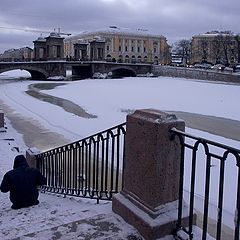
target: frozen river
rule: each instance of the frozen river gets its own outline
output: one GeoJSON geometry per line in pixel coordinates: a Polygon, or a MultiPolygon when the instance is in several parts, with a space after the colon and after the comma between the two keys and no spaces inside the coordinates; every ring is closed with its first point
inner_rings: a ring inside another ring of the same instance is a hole
{"type": "MultiPolygon", "coordinates": [[[[56,132],[63,135],[70,141],[78,139],[125,121],[126,114],[140,108],[155,108],[172,112],[180,118],[185,120],[187,127],[238,141],[240,140],[240,118],[236,107],[239,97],[239,86],[232,85],[205,83],[201,84],[196,81],[166,78],[160,79],[150,79],[142,78],[137,80],[132,78],[121,80],[91,80],[72,82],[50,82],[22,81],[26,73],[21,74],[17,72],[11,75],[4,74],[0,75],[1,83],[1,93],[0,98],[2,107],[15,124],[16,128],[24,135],[34,135],[26,137],[27,144],[36,145],[34,133],[40,131],[42,138],[47,131],[56,132]],[[26,129],[26,120],[28,123],[30,118],[31,124],[46,129],[42,129],[31,131],[26,129]],[[23,119],[14,121],[14,117],[23,119]],[[56,113],[59,119],[56,122],[56,113]]],[[[43,146],[38,146],[41,150],[43,146]]],[[[51,148],[51,140],[49,144],[51,148]]]]}

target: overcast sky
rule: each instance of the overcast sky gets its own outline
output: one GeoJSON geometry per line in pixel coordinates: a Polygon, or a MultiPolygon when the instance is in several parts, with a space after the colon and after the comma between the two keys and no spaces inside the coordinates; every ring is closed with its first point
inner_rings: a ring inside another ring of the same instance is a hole
{"type": "Polygon", "coordinates": [[[194,35],[203,33],[213,30],[230,30],[236,33],[240,33],[240,0],[40,0],[1,0],[0,7],[0,53],[9,48],[17,48],[26,46],[33,47],[32,41],[39,37],[41,33],[16,30],[10,28],[21,29],[36,29],[42,31],[53,31],[54,28],[61,28],[62,32],[70,33],[73,35],[84,30],[92,30],[105,28],[111,25],[122,27],[135,29],[139,28],[148,29],[150,33],[160,34],[165,36],[170,44],[180,39],[189,39],[194,35]]]}

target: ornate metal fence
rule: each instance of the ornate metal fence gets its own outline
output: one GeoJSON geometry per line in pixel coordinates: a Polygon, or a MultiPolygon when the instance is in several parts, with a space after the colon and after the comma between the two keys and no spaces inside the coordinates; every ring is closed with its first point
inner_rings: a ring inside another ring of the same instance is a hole
{"type": "Polygon", "coordinates": [[[124,155],[125,134],[126,123],[124,123],[70,144],[47,151],[36,156],[37,160],[37,166],[41,172],[47,179],[47,185],[41,188],[46,191],[68,195],[78,196],[92,198],[99,200],[102,199],[107,200],[111,200],[113,195],[121,190],[122,186],[122,174],[124,155]]]}
{"type": "Polygon", "coordinates": [[[213,236],[218,240],[223,239],[230,239],[239,240],[240,202],[240,150],[202,138],[196,137],[176,129],[171,129],[172,137],[178,137],[181,145],[181,157],[179,199],[177,231],[182,229],[189,237],[189,239],[194,239],[193,231],[194,219],[195,214],[202,219],[200,228],[202,228],[202,239],[207,239],[207,234],[208,232],[213,236]],[[182,220],[183,214],[183,207],[186,202],[189,207],[188,220],[188,227],[186,228],[182,220]],[[225,238],[223,228],[226,228],[226,225],[232,225],[232,233],[231,238],[225,238]],[[208,231],[210,223],[214,226],[211,231],[208,231]]]}

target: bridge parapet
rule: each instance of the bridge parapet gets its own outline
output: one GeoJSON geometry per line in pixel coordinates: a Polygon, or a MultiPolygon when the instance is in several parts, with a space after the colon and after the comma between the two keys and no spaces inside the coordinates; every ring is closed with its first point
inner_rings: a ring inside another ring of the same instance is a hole
{"type": "Polygon", "coordinates": [[[112,73],[112,76],[115,77],[136,76],[139,74],[146,74],[152,72],[152,64],[147,64],[117,63],[101,61],[70,61],[72,62],[66,61],[35,61],[31,62],[4,62],[0,63],[0,74],[7,71],[19,69],[28,71],[31,75],[32,79],[46,79],[50,77],[61,76],[66,76],[66,69],[70,67],[72,70],[72,74],[86,78],[92,77],[94,73],[112,73]]]}
{"type": "Polygon", "coordinates": [[[42,79],[47,79],[48,77],[59,76],[66,76],[65,65],[65,61],[39,61],[35,62],[1,62],[0,65],[0,73],[1,73],[13,70],[17,70],[19,69],[28,71],[31,75],[32,79],[37,79],[35,80],[42,79]]]}

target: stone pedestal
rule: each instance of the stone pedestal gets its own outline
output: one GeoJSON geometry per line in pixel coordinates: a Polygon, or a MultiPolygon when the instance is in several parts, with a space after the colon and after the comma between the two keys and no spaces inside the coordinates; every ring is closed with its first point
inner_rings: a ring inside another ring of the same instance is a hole
{"type": "Polygon", "coordinates": [[[0,128],[3,128],[4,126],[4,112],[0,110],[0,128]]]}
{"type": "Polygon", "coordinates": [[[35,168],[37,167],[36,156],[36,155],[40,153],[40,151],[36,148],[31,148],[27,150],[26,153],[26,159],[29,166],[35,168]]]}
{"type": "Polygon", "coordinates": [[[177,218],[179,182],[180,168],[180,143],[176,140],[171,141],[169,130],[174,127],[184,131],[185,127],[185,123],[172,115],[157,110],[150,109],[146,110],[137,110],[132,114],[127,116],[126,147],[126,152],[123,176],[123,189],[121,193],[116,195],[113,199],[113,211],[121,216],[129,223],[138,229],[145,239],[156,239],[172,233],[174,229],[177,218]]]}

